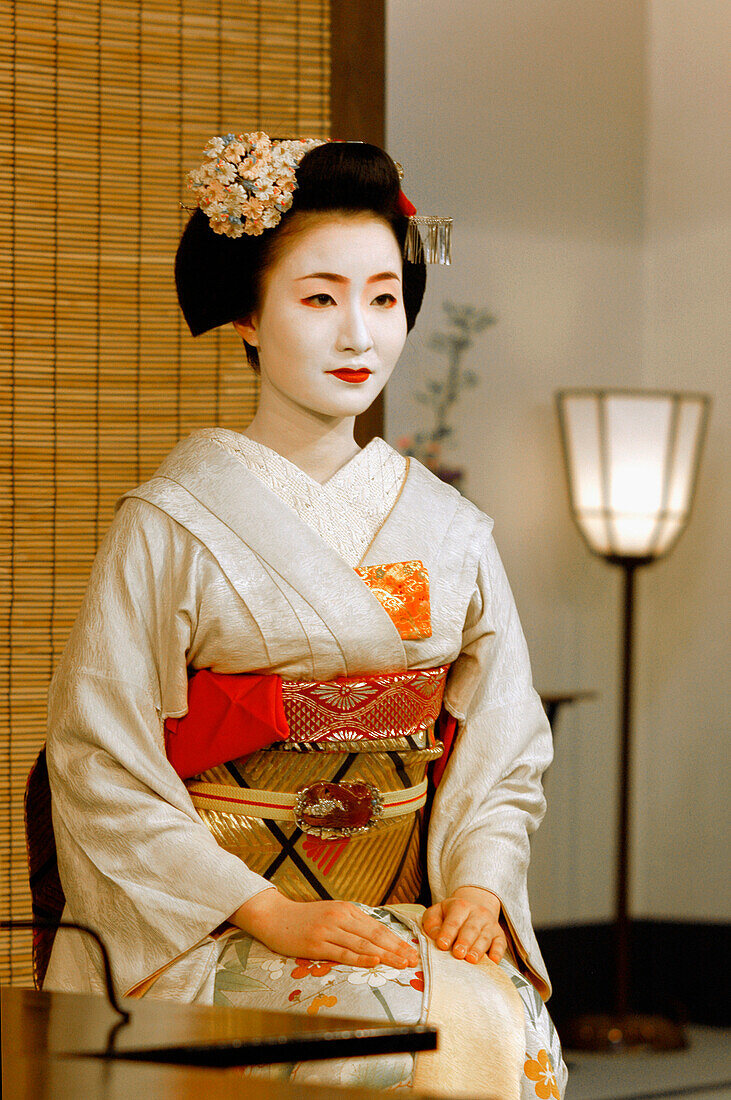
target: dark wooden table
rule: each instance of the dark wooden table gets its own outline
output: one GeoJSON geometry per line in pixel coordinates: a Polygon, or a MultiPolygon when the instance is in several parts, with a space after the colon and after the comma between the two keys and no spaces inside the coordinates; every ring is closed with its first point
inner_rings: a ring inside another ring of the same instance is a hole
{"type": "MultiPolygon", "coordinates": [[[[179,1004],[157,1000],[124,1000],[121,1005],[132,1012],[129,1022],[122,1021],[103,996],[40,992],[32,989],[6,987],[2,989],[2,1093],[6,1100],[122,1100],[141,1097],[151,1100],[215,1100],[246,1095],[247,1100],[311,1097],[315,1100],[332,1100],[345,1094],[342,1088],[297,1085],[242,1076],[236,1066],[432,1049],[437,1045],[435,1029],[418,1025],[397,1025],[230,1008],[179,1004]]],[[[346,1094],[356,1100],[383,1095],[365,1090],[348,1090],[346,1094]]]]}

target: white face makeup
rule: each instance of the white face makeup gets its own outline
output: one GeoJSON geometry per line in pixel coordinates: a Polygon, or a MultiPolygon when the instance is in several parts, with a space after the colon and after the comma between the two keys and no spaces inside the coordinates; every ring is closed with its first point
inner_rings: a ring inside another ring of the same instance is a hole
{"type": "Polygon", "coordinates": [[[388,381],[403,348],[407,333],[401,277],[402,259],[397,241],[389,225],[374,216],[330,219],[313,225],[288,243],[281,259],[269,270],[261,311],[246,321],[236,322],[237,332],[259,350],[263,398],[265,387],[272,387],[283,397],[300,408],[328,416],[345,417],[357,415],[369,407],[388,381]]]}

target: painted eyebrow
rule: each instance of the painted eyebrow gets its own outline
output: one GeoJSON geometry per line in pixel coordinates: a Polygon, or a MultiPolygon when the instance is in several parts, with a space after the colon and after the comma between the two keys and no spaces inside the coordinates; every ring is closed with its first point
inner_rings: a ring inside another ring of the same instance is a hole
{"type": "MultiPolygon", "coordinates": [[[[351,282],[347,278],[337,274],[325,272],[318,272],[299,277],[296,281],[300,281],[317,278],[327,280],[341,284],[345,284],[351,282]]],[[[387,271],[369,277],[365,282],[368,284],[389,279],[400,281],[399,277],[395,272],[387,271]]]]}

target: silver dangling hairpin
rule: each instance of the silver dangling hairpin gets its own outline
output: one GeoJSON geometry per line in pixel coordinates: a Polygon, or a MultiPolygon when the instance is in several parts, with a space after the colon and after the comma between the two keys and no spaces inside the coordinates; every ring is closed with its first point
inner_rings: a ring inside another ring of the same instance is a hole
{"type": "Polygon", "coordinates": [[[409,219],[409,223],[404,251],[404,258],[412,262],[422,262],[445,265],[451,265],[452,218],[426,215],[412,215],[409,219]],[[424,230],[424,236],[419,231],[419,226],[424,230]]]}
{"type": "MultiPolygon", "coordinates": [[[[401,191],[399,198],[399,209],[408,215],[409,221],[403,254],[405,259],[411,262],[421,262],[447,265],[451,265],[452,218],[417,214],[416,209],[401,191]],[[424,230],[424,236],[419,232],[420,228],[424,230]]],[[[399,162],[394,162],[400,182],[404,180],[404,168],[399,162]]]]}

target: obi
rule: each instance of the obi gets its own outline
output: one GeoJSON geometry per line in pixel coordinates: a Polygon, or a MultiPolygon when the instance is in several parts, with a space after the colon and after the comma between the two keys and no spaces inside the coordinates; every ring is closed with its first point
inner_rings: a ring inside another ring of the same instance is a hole
{"type": "Polygon", "coordinates": [[[421,892],[424,810],[429,794],[429,765],[441,757],[445,748],[435,734],[449,665],[431,669],[373,676],[346,677],[324,682],[287,682],[276,676],[223,675],[203,670],[190,678],[188,715],[181,719],[168,719],[165,724],[167,756],[186,784],[196,810],[219,844],[295,900],[344,899],[371,905],[415,901],[421,892]]]}

